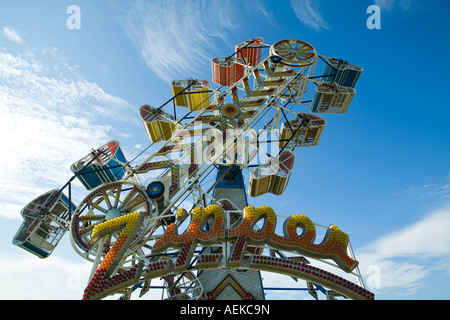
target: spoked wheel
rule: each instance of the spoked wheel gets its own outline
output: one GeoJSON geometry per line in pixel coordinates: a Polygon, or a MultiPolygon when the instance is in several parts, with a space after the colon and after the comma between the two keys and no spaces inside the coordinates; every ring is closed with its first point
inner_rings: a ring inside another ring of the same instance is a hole
{"type": "Polygon", "coordinates": [[[287,39],[276,42],[271,48],[271,54],[276,57],[277,56],[281,58],[281,62],[284,64],[296,67],[302,67],[307,66],[313,63],[317,55],[316,51],[314,47],[308,43],[300,40],[292,39],[287,39]]]}
{"type": "Polygon", "coordinates": [[[101,256],[108,254],[107,253],[122,232],[126,226],[127,220],[126,216],[138,212],[142,213],[144,217],[143,222],[134,236],[125,254],[127,256],[137,250],[144,244],[149,232],[156,224],[157,219],[150,219],[154,212],[154,207],[144,188],[130,182],[126,182],[118,181],[101,186],[89,194],[79,205],[72,219],[70,232],[73,248],[82,256],[88,260],[93,261],[99,252],[101,256]],[[103,243],[92,238],[94,229],[104,228],[108,228],[108,223],[117,227],[117,231],[113,228],[109,228],[110,232],[105,236],[103,243]],[[123,220],[122,224],[117,223],[123,220]],[[103,248],[98,247],[103,244],[103,248]]]}
{"type": "Polygon", "coordinates": [[[193,272],[186,272],[181,274],[173,274],[163,277],[164,282],[168,300],[196,300],[200,299],[204,297],[203,288],[200,282],[193,272]]]}

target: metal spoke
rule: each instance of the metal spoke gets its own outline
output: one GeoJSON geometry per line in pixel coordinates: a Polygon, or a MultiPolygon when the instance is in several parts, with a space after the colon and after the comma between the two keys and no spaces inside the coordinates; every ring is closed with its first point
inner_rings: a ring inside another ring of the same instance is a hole
{"type": "Polygon", "coordinates": [[[100,211],[106,214],[108,211],[102,207],[101,207],[97,204],[91,201],[86,201],[87,204],[100,211]]]}
{"type": "Polygon", "coordinates": [[[103,197],[108,207],[108,210],[112,209],[112,206],[109,200],[108,196],[104,190],[102,190],[103,197]]]}

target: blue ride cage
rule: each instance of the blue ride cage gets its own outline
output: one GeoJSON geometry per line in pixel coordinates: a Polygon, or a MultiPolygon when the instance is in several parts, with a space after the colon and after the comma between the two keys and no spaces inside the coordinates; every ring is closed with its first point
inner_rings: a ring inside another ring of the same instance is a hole
{"type": "Polygon", "coordinates": [[[52,253],[67,230],[70,222],[70,211],[75,211],[76,207],[65,194],[60,191],[55,189],[47,192],[36,198],[28,204],[21,210],[21,214],[23,221],[12,241],[13,244],[41,258],[46,258],[52,253]]]}
{"type": "Polygon", "coordinates": [[[343,87],[355,88],[356,84],[358,81],[363,70],[363,68],[352,64],[345,61],[334,58],[328,58],[327,63],[325,67],[323,81],[326,82],[334,82],[343,87]]]}
{"type": "Polygon", "coordinates": [[[118,141],[112,140],[75,163],[71,167],[71,171],[76,174],[78,179],[87,190],[91,190],[103,184],[118,181],[125,175],[126,171],[125,169],[126,159],[118,141]]]}

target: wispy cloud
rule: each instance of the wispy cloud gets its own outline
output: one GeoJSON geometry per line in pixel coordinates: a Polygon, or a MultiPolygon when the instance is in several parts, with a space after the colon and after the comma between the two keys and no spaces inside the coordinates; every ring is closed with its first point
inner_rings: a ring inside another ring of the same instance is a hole
{"type": "Polygon", "coordinates": [[[425,283],[430,274],[437,271],[444,271],[450,262],[450,236],[448,232],[450,225],[450,205],[432,212],[421,220],[402,229],[384,236],[358,251],[357,258],[361,263],[361,269],[368,279],[374,275],[366,272],[374,267],[380,271],[379,288],[382,292],[390,292],[401,295],[415,294],[425,283]]]}
{"type": "Polygon", "coordinates": [[[380,7],[380,9],[390,11],[393,9],[394,1],[395,0],[376,0],[375,3],[376,5],[380,7]]]}
{"type": "Polygon", "coordinates": [[[60,58],[56,50],[27,51],[21,54],[13,54],[0,50],[0,137],[0,167],[5,168],[2,178],[3,182],[0,195],[0,217],[20,219],[19,211],[22,207],[37,196],[51,189],[60,187],[72,176],[70,165],[84,156],[93,148],[101,146],[110,139],[118,139],[121,130],[128,134],[127,129],[135,126],[134,120],[136,112],[132,106],[121,98],[115,97],[107,93],[95,83],[86,80],[76,73],[75,68],[66,64],[64,58],[60,58]],[[121,126],[112,127],[120,119],[121,126]]]}
{"type": "Polygon", "coordinates": [[[317,1],[305,0],[291,0],[290,2],[291,6],[295,12],[296,15],[299,20],[308,27],[317,30],[326,29],[330,29],[327,23],[323,18],[319,10],[318,3],[317,1]]]}
{"type": "Polygon", "coordinates": [[[397,7],[401,9],[401,10],[408,11],[417,9],[419,7],[418,0],[401,0],[397,1],[391,0],[376,0],[375,3],[377,5],[383,10],[390,11],[388,12],[392,11],[397,7]]]}
{"type": "Polygon", "coordinates": [[[135,1],[127,13],[124,22],[125,30],[148,67],[158,76],[167,82],[180,76],[191,77],[196,71],[199,66],[207,64],[211,58],[208,53],[214,46],[216,41],[224,40],[223,34],[220,29],[232,30],[234,26],[231,17],[226,14],[229,3],[224,3],[219,9],[218,2],[188,1],[153,1],[149,2],[135,1]]]}
{"type": "Polygon", "coordinates": [[[4,26],[3,29],[3,33],[9,40],[21,44],[19,43],[23,43],[23,39],[20,37],[18,32],[6,26],[4,26]]]}
{"type": "MultiPolygon", "coordinates": [[[[136,0],[120,19],[127,34],[134,44],[149,69],[153,71],[157,76],[166,81],[196,77],[202,72],[204,74],[209,73],[210,59],[219,56],[225,56],[231,53],[235,44],[234,39],[243,25],[247,22],[244,15],[251,7],[236,1],[226,0],[190,0],[176,1],[158,0],[145,2],[141,0],[136,0]],[[218,55],[217,47],[224,44],[230,47],[230,51],[218,55]]],[[[258,0],[256,13],[262,16],[262,20],[271,20],[271,13],[266,10],[262,2],[258,0]]],[[[256,9],[252,7],[252,14],[256,9]]],[[[248,39],[239,39],[243,41],[248,39]]]]}
{"type": "MultiPolygon", "coordinates": [[[[260,20],[260,23],[269,23],[270,25],[279,29],[280,28],[273,14],[273,11],[266,6],[264,0],[255,0],[251,1],[244,1],[240,3],[244,4],[245,12],[264,18],[260,20]]],[[[262,36],[264,35],[260,35],[258,36],[262,36]]]]}
{"type": "Polygon", "coordinates": [[[412,183],[405,184],[404,188],[395,193],[393,197],[405,199],[409,199],[413,198],[436,202],[444,201],[448,201],[450,198],[450,174],[447,174],[446,177],[436,180],[437,179],[427,181],[427,183],[418,185],[419,184],[410,184],[412,183]]]}

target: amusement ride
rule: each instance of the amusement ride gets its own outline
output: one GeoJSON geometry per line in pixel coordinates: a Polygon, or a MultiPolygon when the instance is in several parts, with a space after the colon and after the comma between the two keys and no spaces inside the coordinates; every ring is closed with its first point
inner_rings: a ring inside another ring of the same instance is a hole
{"type": "Polygon", "coordinates": [[[281,235],[277,233],[276,226],[281,217],[269,206],[252,207],[250,199],[269,193],[279,196],[286,190],[295,164],[295,149],[317,146],[327,122],[322,116],[327,113],[342,114],[346,113],[356,93],[355,86],[363,69],[341,59],[320,55],[310,43],[294,39],[284,39],[269,46],[259,37],[236,44],[232,56],[211,59],[212,80],[176,80],[171,82],[172,97],[160,107],[144,104],[139,109],[139,115],[150,143],[139,155],[145,159],[137,164],[135,159],[128,161],[118,141],[113,140],[92,151],[71,166],[73,176],[63,187],[46,192],[26,205],[21,212],[23,222],[13,240],[14,244],[41,258],[48,258],[67,231],[74,250],[83,258],[92,263],[92,272],[80,297],[86,300],[113,297],[128,299],[137,295],[141,297],[160,286],[152,286],[152,279],[162,279],[162,299],[177,300],[264,300],[267,289],[261,276],[262,271],[288,276],[317,300],[322,293],[327,299],[374,299],[374,294],[366,289],[347,234],[334,225],[326,227],[313,223],[306,215],[298,214],[284,218],[281,235]],[[88,193],[78,205],[73,204],[71,185],[76,178],[88,193]],[[325,234],[320,243],[316,243],[316,230],[325,228],[325,234]],[[313,259],[329,266],[326,270],[313,266],[313,259]],[[328,269],[347,273],[353,281],[338,275],[328,269]],[[166,111],[171,102],[174,112],[166,111]],[[249,180],[244,179],[244,171],[249,180]]]}

